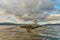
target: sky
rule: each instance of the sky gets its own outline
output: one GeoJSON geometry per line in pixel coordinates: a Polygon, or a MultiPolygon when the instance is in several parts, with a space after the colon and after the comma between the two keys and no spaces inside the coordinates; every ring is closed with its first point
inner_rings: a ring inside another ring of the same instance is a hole
{"type": "Polygon", "coordinates": [[[60,23],[60,0],[0,0],[0,22],[7,22],[20,23],[26,23],[24,22],[30,23],[31,20],[36,20],[34,19],[40,20],[40,23],[44,24],[42,23],[46,24],[44,23],[52,23],[50,24],[56,23],[60,23]],[[7,17],[8,17],[8,18],[7,19],[7,17]]]}

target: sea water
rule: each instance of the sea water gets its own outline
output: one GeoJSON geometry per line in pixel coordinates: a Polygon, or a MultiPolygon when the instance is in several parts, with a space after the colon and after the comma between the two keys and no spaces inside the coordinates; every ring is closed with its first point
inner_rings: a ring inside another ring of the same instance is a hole
{"type": "Polygon", "coordinates": [[[54,38],[54,39],[51,40],[60,40],[60,25],[58,24],[56,25],[45,25],[43,26],[48,28],[47,34],[46,32],[46,36],[54,38]]]}
{"type": "MultiPolygon", "coordinates": [[[[40,31],[42,31],[45,32],[44,34],[42,33],[41,35],[40,32],[38,33],[40,36],[43,36],[47,38],[47,40],[60,40],[60,25],[44,25],[44,26],[42,26],[42,28],[43,30],[40,31]],[[44,28],[46,28],[46,30],[44,28]],[[46,32],[45,31],[46,31],[46,32]]],[[[0,30],[1,28],[11,28],[11,27],[16,27],[21,25],[0,25],[0,30]]]]}

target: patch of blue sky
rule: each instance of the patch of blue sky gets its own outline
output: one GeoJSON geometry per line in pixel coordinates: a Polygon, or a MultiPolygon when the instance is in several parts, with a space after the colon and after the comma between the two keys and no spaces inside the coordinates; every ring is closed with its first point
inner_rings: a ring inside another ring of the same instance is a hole
{"type": "Polygon", "coordinates": [[[57,2],[56,6],[55,4],[56,8],[56,9],[60,9],[60,1],[58,0],[51,0],[51,2],[55,3],[53,2],[57,2]]]}
{"type": "Polygon", "coordinates": [[[56,8],[59,9],[60,9],[60,3],[59,1],[56,5],[56,8]]]}
{"type": "Polygon", "coordinates": [[[53,2],[58,2],[60,0],[50,0],[53,2]]]}
{"type": "Polygon", "coordinates": [[[55,10],[51,12],[48,12],[48,14],[57,14],[57,11],[60,10],[60,0],[52,0],[50,1],[54,3],[55,2],[58,4],[55,4],[54,8],[55,6],[55,10]]]}
{"type": "Polygon", "coordinates": [[[48,14],[54,14],[52,12],[48,12],[48,14]]]}
{"type": "Polygon", "coordinates": [[[57,9],[56,11],[48,12],[48,14],[57,14],[57,9]]]}
{"type": "Polygon", "coordinates": [[[6,18],[13,22],[16,22],[16,19],[12,18],[14,17],[9,16],[6,18]]]}

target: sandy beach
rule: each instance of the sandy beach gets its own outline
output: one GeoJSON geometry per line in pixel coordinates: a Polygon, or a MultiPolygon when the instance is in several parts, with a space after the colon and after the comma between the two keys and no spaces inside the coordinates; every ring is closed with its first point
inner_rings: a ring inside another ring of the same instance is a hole
{"type": "Polygon", "coordinates": [[[0,40],[48,40],[46,38],[48,37],[44,36],[47,32],[48,30],[48,28],[44,28],[40,27],[33,30],[32,30],[31,34],[30,32],[29,34],[25,28],[16,27],[13,27],[9,28],[4,28],[0,29],[0,40]],[[44,34],[44,35],[43,36],[43,34],[44,34]]]}

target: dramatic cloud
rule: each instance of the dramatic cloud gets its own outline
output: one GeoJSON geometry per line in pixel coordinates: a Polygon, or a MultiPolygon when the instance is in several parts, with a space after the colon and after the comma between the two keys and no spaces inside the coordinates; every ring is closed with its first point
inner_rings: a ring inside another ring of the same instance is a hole
{"type": "Polygon", "coordinates": [[[58,3],[60,0],[53,2],[50,0],[0,0],[0,22],[7,22],[20,23],[33,23],[31,22],[32,20],[37,19],[41,21],[41,22],[38,23],[41,24],[49,24],[60,23],[60,10],[59,10],[58,6],[55,6],[57,2],[58,3]],[[58,7],[57,8],[58,8],[58,10],[54,8],[58,7]],[[52,12],[49,14],[47,13],[52,12]],[[28,21],[29,19],[30,21],[28,21]]]}
{"type": "Polygon", "coordinates": [[[35,19],[35,18],[38,19],[45,19],[47,16],[49,11],[53,11],[55,8],[54,9],[54,4],[49,0],[0,0],[0,8],[4,9],[4,11],[5,9],[7,13],[8,12],[13,13],[19,16],[22,15],[29,14],[30,16],[30,18],[35,19]]]}

